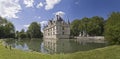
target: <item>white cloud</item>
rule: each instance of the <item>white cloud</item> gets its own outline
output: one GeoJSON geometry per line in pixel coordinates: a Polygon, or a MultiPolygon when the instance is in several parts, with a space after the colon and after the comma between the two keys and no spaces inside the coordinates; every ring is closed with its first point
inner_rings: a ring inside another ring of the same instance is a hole
{"type": "Polygon", "coordinates": [[[0,0],[0,15],[1,17],[10,18],[18,18],[18,16],[16,16],[17,13],[21,11],[19,10],[22,10],[20,4],[19,5],[19,0],[0,0]]]}
{"type": "Polygon", "coordinates": [[[40,22],[41,26],[41,31],[43,32],[44,25],[45,27],[48,23],[48,21],[42,21],[40,22]]]}
{"type": "Polygon", "coordinates": [[[38,20],[39,19],[42,17],[38,16],[38,20]]]}
{"type": "Polygon", "coordinates": [[[58,15],[62,17],[66,14],[62,11],[58,11],[58,12],[52,14],[57,15],[58,15]]]}
{"type": "Polygon", "coordinates": [[[40,19],[42,17],[40,16],[34,16],[34,19],[40,19]]]}
{"type": "Polygon", "coordinates": [[[43,3],[41,1],[36,7],[36,8],[40,8],[43,7],[43,3]]]}
{"type": "Polygon", "coordinates": [[[34,0],[24,0],[24,5],[25,3],[26,7],[33,7],[34,0]]]}
{"type": "Polygon", "coordinates": [[[46,0],[46,2],[45,9],[48,10],[53,9],[55,5],[61,2],[61,0],[46,0]]]}
{"type": "Polygon", "coordinates": [[[29,24],[27,25],[22,25],[26,28],[27,28],[31,25],[29,24]]]}
{"type": "Polygon", "coordinates": [[[41,26],[47,25],[48,21],[42,21],[40,22],[41,26]]]}
{"type": "Polygon", "coordinates": [[[78,3],[80,2],[75,2],[76,5],[80,4],[78,3]]]}

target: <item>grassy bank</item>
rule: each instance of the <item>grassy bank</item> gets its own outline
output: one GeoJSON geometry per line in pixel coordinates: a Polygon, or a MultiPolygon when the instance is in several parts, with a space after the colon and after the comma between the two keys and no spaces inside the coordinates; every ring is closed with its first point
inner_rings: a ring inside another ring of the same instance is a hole
{"type": "Polygon", "coordinates": [[[12,49],[13,50],[8,49],[3,46],[1,40],[0,42],[0,59],[120,59],[120,46],[118,45],[111,46],[103,48],[101,48],[89,51],[80,52],[69,54],[59,54],[53,55],[45,54],[34,52],[25,52],[20,50],[12,49]]]}

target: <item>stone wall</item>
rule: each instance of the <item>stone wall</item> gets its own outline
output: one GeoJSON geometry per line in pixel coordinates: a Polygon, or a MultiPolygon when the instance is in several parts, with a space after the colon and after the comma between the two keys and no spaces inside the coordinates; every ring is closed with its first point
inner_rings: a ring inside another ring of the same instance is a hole
{"type": "Polygon", "coordinates": [[[81,41],[92,42],[101,43],[105,43],[105,40],[104,36],[94,36],[92,37],[77,37],[78,42],[79,41],[83,40],[81,41]]]}

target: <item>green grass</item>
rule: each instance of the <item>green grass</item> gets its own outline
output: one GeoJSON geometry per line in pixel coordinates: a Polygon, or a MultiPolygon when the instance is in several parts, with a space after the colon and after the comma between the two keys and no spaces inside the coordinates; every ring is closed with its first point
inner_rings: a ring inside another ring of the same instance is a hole
{"type": "Polygon", "coordinates": [[[12,49],[13,50],[8,49],[3,46],[1,40],[0,42],[0,59],[120,59],[120,46],[119,45],[109,46],[104,48],[100,48],[88,51],[79,52],[68,54],[53,54],[55,55],[44,54],[36,52],[25,52],[20,50],[12,49]]]}

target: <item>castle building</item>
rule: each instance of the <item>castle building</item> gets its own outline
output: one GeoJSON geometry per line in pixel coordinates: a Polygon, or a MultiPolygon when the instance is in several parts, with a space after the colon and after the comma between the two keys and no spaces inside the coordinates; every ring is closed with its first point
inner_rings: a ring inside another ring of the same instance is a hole
{"type": "Polygon", "coordinates": [[[49,38],[60,39],[64,39],[62,38],[66,39],[69,38],[70,34],[70,23],[69,22],[65,22],[59,15],[55,15],[57,16],[51,20],[49,20],[48,25],[45,26],[43,30],[44,34],[43,32],[44,39],[48,38],[49,40],[49,38]]]}

